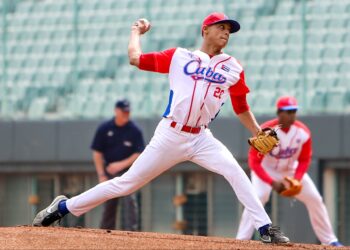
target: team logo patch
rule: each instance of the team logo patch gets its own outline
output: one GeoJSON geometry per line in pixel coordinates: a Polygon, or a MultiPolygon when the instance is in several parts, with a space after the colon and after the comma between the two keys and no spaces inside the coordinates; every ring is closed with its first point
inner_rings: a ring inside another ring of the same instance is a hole
{"type": "Polygon", "coordinates": [[[273,157],[279,159],[285,159],[290,158],[298,151],[298,147],[294,148],[292,147],[288,147],[284,149],[280,148],[279,149],[276,153],[275,150],[271,151],[269,154],[273,157]]]}
{"type": "Polygon", "coordinates": [[[219,73],[214,71],[211,67],[200,67],[200,62],[197,60],[190,60],[184,67],[184,73],[189,76],[195,81],[204,79],[205,81],[220,84],[224,84],[226,81],[226,77],[219,73]]]}
{"type": "Polygon", "coordinates": [[[221,69],[227,72],[231,71],[229,70],[231,69],[227,66],[223,64],[222,63],[221,69]]]}
{"type": "Polygon", "coordinates": [[[192,52],[188,52],[189,57],[191,58],[195,58],[195,56],[192,52]]]}

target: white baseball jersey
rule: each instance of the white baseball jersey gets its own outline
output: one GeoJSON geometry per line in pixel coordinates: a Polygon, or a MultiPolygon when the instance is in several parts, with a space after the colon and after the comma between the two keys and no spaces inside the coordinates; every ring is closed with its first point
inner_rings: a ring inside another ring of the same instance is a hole
{"type": "Polygon", "coordinates": [[[264,168],[270,168],[274,169],[278,171],[285,171],[294,170],[297,168],[299,161],[298,161],[303,145],[310,139],[311,135],[309,130],[300,122],[295,122],[290,128],[287,133],[281,129],[277,130],[277,135],[280,141],[279,145],[275,148],[268,154],[264,157],[261,163],[264,168]]]}
{"type": "Polygon", "coordinates": [[[169,73],[170,91],[169,102],[163,117],[167,117],[181,124],[194,127],[206,125],[217,116],[221,107],[227,99],[228,95],[237,96],[245,94],[249,92],[249,90],[245,83],[243,68],[235,58],[224,53],[211,57],[207,54],[199,50],[192,52],[183,48],[175,48],[161,52],[151,53],[142,55],[140,59],[140,69],[148,70],[163,73],[169,73]]]}
{"type": "MultiPolygon", "coordinates": [[[[277,135],[280,140],[280,144],[269,153],[262,157],[260,157],[256,151],[252,149],[249,152],[249,165],[254,172],[264,181],[272,185],[272,178],[266,172],[294,172],[294,177],[300,180],[307,170],[311,160],[312,151],[311,134],[306,125],[299,121],[295,121],[293,125],[287,131],[282,129],[277,130],[277,135]]],[[[261,126],[264,127],[274,127],[278,125],[278,119],[272,119],[261,126]]]]}

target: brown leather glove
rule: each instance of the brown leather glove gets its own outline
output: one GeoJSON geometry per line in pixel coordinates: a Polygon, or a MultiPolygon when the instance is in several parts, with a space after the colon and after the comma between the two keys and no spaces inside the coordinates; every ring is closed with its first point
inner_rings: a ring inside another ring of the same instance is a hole
{"type": "Polygon", "coordinates": [[[273,181],[272,186],[273,190],[277,192],[277,193],[281,193],[282,191],[286,190],[286,188],[284,184],[282,183],[284,182],[273,181]]]}
{"type": "Polygon", "coordinates": [[[300,181],[292,177],[285,177],[284,180],[286,183],[286,189],[281,192],[280,191],[280,195],[288,197],[292,197],[300,193],[303,187],[300,181]]]}
{"type": "Polygon", "coordinates": [[[257,136],[249,138],[248,143],[260,153],[262,154],[266,154],[268,153],[275,147],[279,144],[279,140],[277,136],[276,130],[268,127],[269,128],[265,128],[257,134],[257,136]]]}

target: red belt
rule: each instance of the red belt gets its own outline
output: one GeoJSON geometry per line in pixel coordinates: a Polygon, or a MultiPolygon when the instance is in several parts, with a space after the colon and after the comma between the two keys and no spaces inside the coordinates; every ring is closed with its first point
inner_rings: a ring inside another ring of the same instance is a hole
{"type": "MultiPolygon", "coordinates": [[[[184,125],[183,125],[181,129],[181,131],[193,134],[197,134],[200,133],[201,129],[201,127],[192,127],[184,125]]],[[[175,128],[177,124],[178,123],[174,121],[169,125],[173,128],[175,128]]]]}

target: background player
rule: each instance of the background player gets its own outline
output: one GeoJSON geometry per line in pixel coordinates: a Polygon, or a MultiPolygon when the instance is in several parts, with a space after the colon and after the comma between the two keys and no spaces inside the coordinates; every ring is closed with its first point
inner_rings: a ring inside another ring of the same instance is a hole
{"type": "MultiPolygon", "coordinates": [[[[287,189],[287,185],[284,181],[285,176],[293,177],[301,182],[302,188],[300,193],[294,197],[304,203],[308,211],[313,229],[321,243],[334,246],[341,246],[334,234],[325,205],[324,204],[322,198],[308,174],[306,173],[310,164],[312,155],[312,140],[310,131],[306,125],[296,119],[296,113],[298,108],[297,101],[294,97],[285,96],[278,99],[277,104],[277,119],[270,120],[263,124],[261,128],[268,127],[275,127],[281,124],[281,129],[277,131],[280,142],[279,146],[264,156],[259,155],[257,151],[251,148],[249,152],[248,160],[250,168],[252,169],[251,177],[253,185],[259,197],[263,204],[267,204],[272,189],[279,193],[287,189]]],[[[237,239],[250,240],[254,232],[254,227],[248,212],[244,210],[237,235],[237,239]]]]}
{"type": "Polygon", "coordinates": [[[144,151],[124,175],[102,183],[87,191],[70,199],[63,196],[58,196],[49,207],[39,212],[33,221],[33,225],[48,226],[68,213],[78,216],[85,213],[109,199],[127,195],[137,190],[162,173],[178,163],[185,161],[191,161],[213,172],[223,175],[233,188],[238,198],[243,204],[254,221],[255,228],[259,230],[262,242],[271,243],[285,243],[290,241],[277,228],[271,226],[271,221],[255,193],[247,176],[227,148],[213,136],[207,127],[211,120],[215,118],[226,99],[230,96],[234,109],[242,123],[253,135],[257,135],[261,130],[247,104],[245,95],[250,91],[245,83],[243,69],[236,59],[222,52],[223,48],[227,45],[230,33],[237,32],[240,28],[240,24],[221,13],[212,13],[203,20],[202,29],[203,42],[200,50],[192,52],[182,48],[175,48],[160,52],[145,54],[141,52],[140,36],[150,29],[150,25],[147,20],[142,19],[136,22],[132,27],[128,51],[130,63],[140,69],[169,74],[170,90],[169,103],[163,118],[159,124],[151,141],[144,151]]]}

